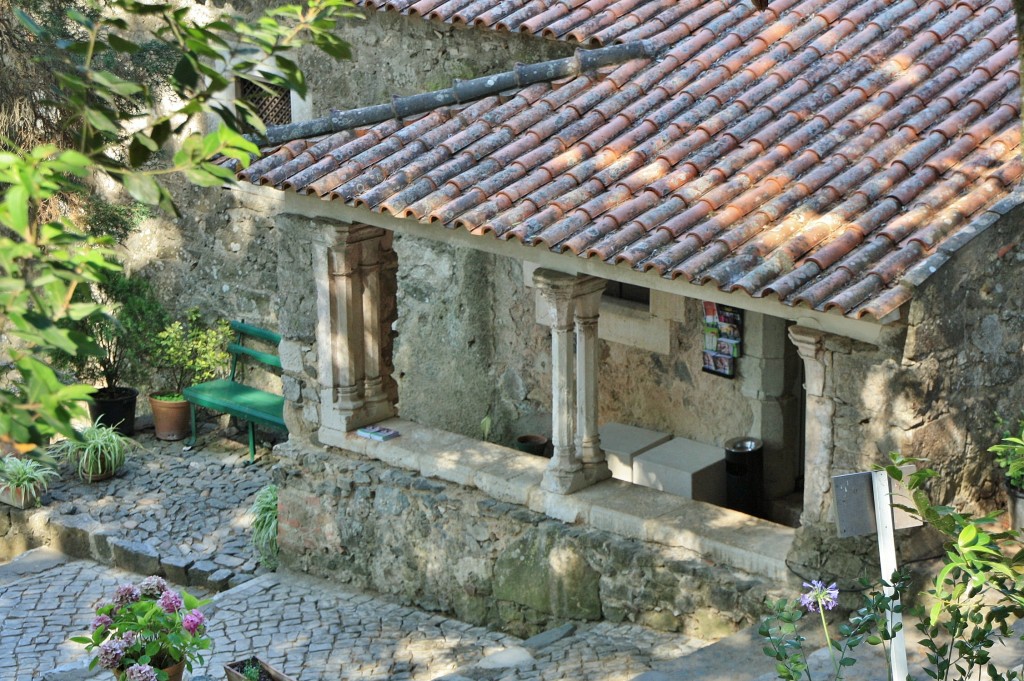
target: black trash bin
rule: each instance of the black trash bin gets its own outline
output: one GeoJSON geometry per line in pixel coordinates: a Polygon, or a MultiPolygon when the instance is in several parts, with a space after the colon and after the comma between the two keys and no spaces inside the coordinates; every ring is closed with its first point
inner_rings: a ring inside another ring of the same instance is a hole
{"type": "Polygon", "coordinates": [[[760,517],[763,512],[763,444],[760,439],[749,437],[742,437],[729,440],[725,444],[726,480],[726,507],[760,517]]]}

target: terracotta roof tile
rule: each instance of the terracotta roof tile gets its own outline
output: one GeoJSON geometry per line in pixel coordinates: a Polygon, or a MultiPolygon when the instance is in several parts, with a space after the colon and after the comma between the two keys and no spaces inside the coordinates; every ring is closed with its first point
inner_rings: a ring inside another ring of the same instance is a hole
{"type": "Polygon", "coordinates": [[[416,119],[387,121],[363,130],[336,132],[271,148],[239,177],[245,180],[340,199],[359,206],[529,244],[707,285],[853,316],[883,317],[908,299],[926,273],[919,264],[935,264],[965,242],[965,230],[1021,178],[1017,52],[1009,0],[934,1],[844,0],[781,0],[762,13],[722,0],[514,0],[403,1],[388,4],[389,11],[426,13],[441,20],[527,32],[592,44],[649,37],[661,53],[566,79],[557,85],[541,82],[513,92],[431,112],[416,119]]]}

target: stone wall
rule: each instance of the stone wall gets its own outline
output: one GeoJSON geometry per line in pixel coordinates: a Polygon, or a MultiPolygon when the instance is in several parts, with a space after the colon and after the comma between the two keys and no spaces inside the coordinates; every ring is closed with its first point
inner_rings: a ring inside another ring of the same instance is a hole
{"type": "Polygon", "coordinates": [[[280,502],[279,541],[283,566],[401,597],[405,604],[453,614],[461,620],[503,629],[523,636],[569,620],[630,621],[707,638],[719,637],[749,623],[762,610],[769,586],[752,578],[707,563],[691,553],[623,538],[584,527],[565,525],[517,505],[495,501],[473,489],[419,476],[348,452],[285,446],[288,456],[277,469],[280,502]]]}
{"type": "MultiPolygon", "coordinates": [[[[1017,208],[981,234],[923,285],[907,309],[907,325],[895,327],[887,340],[877,347],[813,331],[805,336],[817,342],[818,379],[809,371],[808,400],[807,474],[804,501],[804,527],[798,534],[790,560],[796,565],[818,567],[820,574],[853,576],[878,563],[868,542],[836,541],[832,527],[830,475],[869,470],[875,464],[887,462],[889,451],[926,459],[926,464],[940,473],[929,485],[933,501],[973,513],[1006,507],[1001,473],[986,450],[1000,438],[994,415],[1015,418],[1024,404],[1024,383],[1020,380],[1021,340],[1024,336],[1024,279],[1019,274],[1024,255],[1019,242],[1000,253],[999,248],[1019,234],[1024,213],[1017,208]]],[[[905,560],[936,554],[938,537],[927,529],[903,534],[898,543],[905,560]]]]}

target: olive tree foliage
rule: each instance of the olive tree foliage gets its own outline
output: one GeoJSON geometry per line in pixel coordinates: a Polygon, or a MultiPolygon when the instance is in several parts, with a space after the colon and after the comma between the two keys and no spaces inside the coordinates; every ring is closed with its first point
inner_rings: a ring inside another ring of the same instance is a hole
{"type": "MultiPolygon", "coordinates": [[[[236,80],[287,88],[305,96],[307,85],[293,58],[294,51],[309,44],[336,59],[349,58],[348,46],[332,33],[340,21],[354,14],[347,0],[308,0],[308,5],[279,5],[252,21],[224,14],[204,23],[194,20],[190,8],[159,2],[142,3],[135,0],[62,0],[66,36],[56,40],[36,10],[45,0],[10,7],[23,43],[52,40],[44,49],[47,77],[33,94],[35,116],[53,128],[49,141],[25,145],[4,135],[0,140],[0,332],[8,356],[0,358],[5,379],[0,385],[0,446],[28,452],[54,432],[74,437],[71,421],[93,389],[85,385],[62,385],[46,358],[56,350],[73,355],[99,352],[93,341],[75,330],[74,320],[105,313],[101,306],[74,294],[78,288],[98,284],[118,269],[107,237],[96,236],[68,215],[64,201],[104,177],[121,186],[133,199],[177,214],[163,180],[178,172],[199,186],[219,186],[233,183],[233,172],[216,162],[217,157],[235,159],[244,167],[259,149],[239,131],[266,129],[250,104],[234,96],[236,80]],[[173,55],[171,71],[159,84],[118,66],[143,50],[142,43],[173,55]],[[197,133],[196,119],[214,115],[223,123],[209,134],[197,133]]],[[[0,51],[0,72],[15,58],[15,53],[0,51]]],[[[13,24],[0,21],[0,30],[14,31],[13,24]]]]}

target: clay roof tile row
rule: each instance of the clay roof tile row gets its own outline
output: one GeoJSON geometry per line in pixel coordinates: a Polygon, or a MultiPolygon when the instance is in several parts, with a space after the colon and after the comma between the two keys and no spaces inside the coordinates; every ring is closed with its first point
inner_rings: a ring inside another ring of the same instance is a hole
{"type": "Polygon", "coordinates": [[[661,53],[552,83],[543,83],[420,116],[291,142],[271,149],[240,175],[241,179],[341,200],[373,210],[507,239],[658,275],[854,316],[883,317],[908,300],[922,277],[919,263],[938,261],[967,240],[963,233],[1021,177],[1018,78],[1012,14],[1008,0],[889,2],[882,0],[778,0],[764,13],[721,1],[574,0],[570,2],[446,2],[394,0],[387,9],[595,43],[652,36],[661,53]]]}

